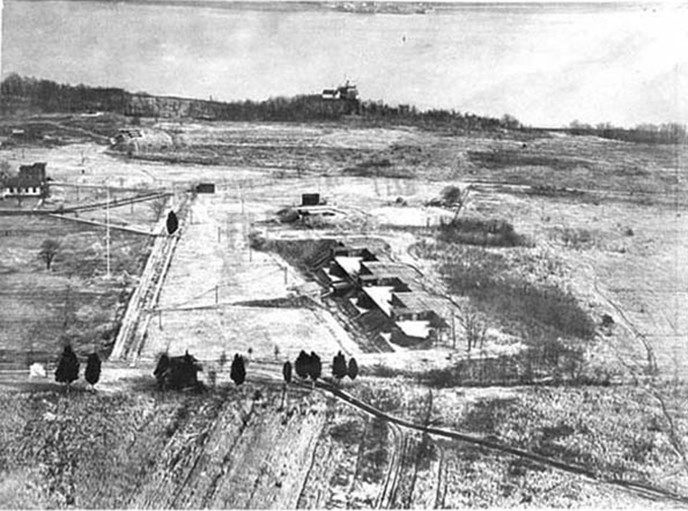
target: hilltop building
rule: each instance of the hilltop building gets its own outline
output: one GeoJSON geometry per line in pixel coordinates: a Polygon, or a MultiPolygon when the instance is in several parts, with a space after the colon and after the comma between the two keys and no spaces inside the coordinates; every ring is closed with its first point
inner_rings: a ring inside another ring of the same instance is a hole
{"type": "Polygon", "coordinates": [[[358,101],[358,91],[356,86],[351,84],[347,80],[346,84],[335,89],[324,89],[322,92],[322,99],[327,100],[358,101]]]}

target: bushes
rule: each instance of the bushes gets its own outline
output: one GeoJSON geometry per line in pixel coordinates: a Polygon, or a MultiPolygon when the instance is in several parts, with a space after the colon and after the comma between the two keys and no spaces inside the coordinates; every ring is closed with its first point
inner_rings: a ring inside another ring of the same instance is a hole
{"type": "Polygon", "coordinates": [[[414,177],[411,171],[404,169],[396,168],[388,158],[372,159],[359,163],[354,166],[343,169],[343,174],[361,177],[376,177],[399,178],[410,178],[414,177]]]}
{"type": "Polygon", "coordinates": [[[473,245],[509,247],[513,247],[525,244],[525,239],[516,233],[512,224],[506,220],[500,219],[494,219],[484,220],[477,218],[456,218],[448,223],[441,223],[438,229],[438,233],[437,238],[441,241],[452,243],[461,243],[473,245]]]}
{"type": "Polygon", "coordinates": [[[438,261],[438,268],[451,293],[470,297],[476,306],[487,313],[519,324],[532,334],[544,331],[550,334],[591,339],[595,333],[595,324],[570,292],[560,289],[557,284],[563,274],[559,264],[547,252],[535,253],[522,250],[505,253],[494,250],[480,249],[444,242],[434,243],[422,242],[413,246],[413,252],[420,257],[438,261]]]}
{"type": "Polygon", "coordinates": [[[582,248],[588,248],[594,244],[595,240],[593,234],[590,230],[583,228],[575,228],[566,227],[554,229],[562,243],[571,248],[579,249],[582,248]]]}
{"type": "Polygon", "coordinates": [[[567,157],[556,157],[530,153],[522,151],[510,150],[499,150],[495,151],[468,151],[468,155],[471,162],[484,167],[492,169],[501,169],[510,167],[525,166],[535,166],[550,167],[557,170],[569,170],[581,166],[585,166],[590,163],[585,160],[567,157]]]}
{"type": "Polygon", "coordinates": [[[489,264],[482,265],[476,269],[458,263],[447,263],[440,268],[453,293],[467,295],[498,313],[526,324],[535,323],[553,330],[562,335],[591,339],[595,332],[594,322],[579,306],[574,296],[552,285],[539,286],[515,277],[500,276],[489,271],[489,264]]]}

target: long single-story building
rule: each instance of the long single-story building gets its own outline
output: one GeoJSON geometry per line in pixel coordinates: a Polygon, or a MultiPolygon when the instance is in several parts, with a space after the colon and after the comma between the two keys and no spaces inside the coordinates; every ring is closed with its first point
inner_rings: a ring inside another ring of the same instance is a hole
{"type": "Polygon", "coordinates": [[[368,248],[353,248],[340,245],[332,249],[330,261],[326,274],[330,282],[331,292],[336,296],[346,296],[362,314],[376,310],[389,319],[387,332],[389,340],[402,345],[412,345],[431,340],[438,340],[447,333],[449,326],[443,318],[451,314],[451,304],[447,299],[432,295],[422,289],[418,281],[423,277],[419,271],[408,265],[386,261],[380,261],[368,248]]]}

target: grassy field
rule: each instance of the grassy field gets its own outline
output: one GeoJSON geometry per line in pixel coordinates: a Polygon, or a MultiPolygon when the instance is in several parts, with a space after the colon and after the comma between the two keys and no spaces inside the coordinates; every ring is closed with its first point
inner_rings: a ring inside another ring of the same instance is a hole
{"type": "Polygon", "coordinates": [[[0,252],[0,270],[3,276],[3,288],[0,294],[0,321],[3,325],[0,335],[0,344],[5,352],[2,359],[6,362],[24,363],[32,350],[42,362],[47,355],[51,359],[60,351],[62,342],[71,341],[78,352],[84,353],[95,348],[105,354],[110,350],[116,334],[119,320],[135,282],[135,278],[145,264],[150,242],[148,237],[113,230],[111,244],[111,265],[112,279],[106,280],[105,229],[74,223],[66,220],[37,217],[7,217],[0,217],[0,232],[11,234],[3,236],[0,252]],[[60,247],[49,271],[38,255],[41,244],[46,239],[59,240],[60,247]]]}
{"type": "Polygon", "coordinates": [[[161,294],[157,316],[151,322],[142,356],[152,359],[158,352],[169,350],[173,355],[188,350],[202,360],[217,360],[221,353],[250,352],[255,358],[274,360],[276,349],[281,361],[286,357],[293,360],[301,349],[314,350],[330,358],[340,349],[350,354],[358,354],[359,350],[339,324],[313,303],[311,307],[270,307],[270,300],[286,300],[291,296],[301,294],[317,296],[320,291],[279,257],[268,253],[248,250],[248,216],[241,214],[240,206],[223,194],[216,196],[198,196],[193,206],[194,221],[187,229],[177,248],[161,294]]]}
{"type": "MultiPolygon", "coordinates": [[[[205,394],[161,393],[147,389],[147,383],[135,383],[136,392],[124,394],[73,392],[67,397],[62,391],[0,395],[6,414],[0,424],[2,484],[0,494],[3,507],[157,508],[206,507],[236,508],[413,507],[507,506],[652,505],[632,494],[466,444],[427,437],[396,428],[311,391],[290,389],[286,406],[281,408],[281,386],[251,380],[243,388],[221,387],[205,394]]],[[[581,393],[561,401],[555,395],[539,394],[521,404],[534,406],[533,411],[516,410],[514,401],[478,401],[474,407],[461,406],[454,395],[436,395],[432,406],[424,389],[403,393],[398,386],[371,380],[354,390],[379,406],[422,423],[430,418],[500,435],[566,459],[567,452],[590,452],[593,460],[604,464],[609,456],[630,447],[630,440],[640,441],[642,431],[633,431],[619,420],[628,409],[619,410],[602,425],[591,419],[582,433],[582,423],[566,405],[575,404],[608,410],[624,401],[611,396],[596,405],[581,393]],[[581,443],[580,437],[593,431],[592,444],[581,443]],[[529,434],[518,428],[527,425],[529,434]]],[[[659,462],[676,460],[657,432],[638,461],[627,461],[634,474],[655,476],[655,464],[641,465],[650,458],[659,462]]],[[[634,420],[634,426],[652,427],[653,411],[645,411],[634,420]]]]}

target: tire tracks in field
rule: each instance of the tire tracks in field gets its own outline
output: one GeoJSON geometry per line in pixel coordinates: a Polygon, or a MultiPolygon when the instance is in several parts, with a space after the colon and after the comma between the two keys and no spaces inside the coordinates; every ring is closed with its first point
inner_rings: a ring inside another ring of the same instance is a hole
{"type": "Polygon", "coordinates": [[[390,415],[328,383],[317,381],[315,387],[332,394],[341,400],[358,409],[400,427],[454,440],[458,440],[485,448],[490,450],[524,459],[562,471],[587,478],[597,483],[601,483],[613,486],[653,500],[663,500],[688,505],[688,497],[655,487],[647,483],[604,477],[585,467],[568,463],[511,446],[462,432],[420,425],[401,418],[390,415]]]}
{"type": "Polygon", "coordinates": [[[387,421],[390,427],[394,441],[393,442],[392,458],[389,462],[384,482],[375,504],[375,509],[389,509],[393,507],[402,466],[403,457],[408,440],[404,431],[396,424],[387,421]]]}
{"type": "Polygon", "coordinates": [[[659,403],[662,411],[662,413],[668,424],[668,435],[671,443],[674,449],[681,458],[683,462],[683,468],[688,474],[688,461],[681,437],[678,433],[673,419],[670,414],[664,398],[656,391],[650,392],[659,403]]]}

